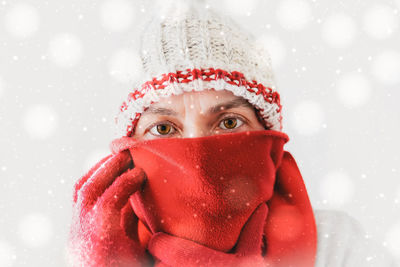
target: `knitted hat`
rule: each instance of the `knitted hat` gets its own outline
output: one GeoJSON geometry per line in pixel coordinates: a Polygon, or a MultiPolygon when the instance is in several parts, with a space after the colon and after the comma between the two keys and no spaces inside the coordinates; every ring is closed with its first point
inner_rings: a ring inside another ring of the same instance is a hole
{"type": "Polygon", "coordinates": [[[118,136],[131,136],[142,112],[146,110],[151,104],[160,100],[160,98],[192,91],[201,91],[207,89],[222,90],[230,90],[234,95],[243,97],[254,106],[257,114],[262,120],[266,128],[278,131],[282,131],[282,122],[280,96],[276,90],[270,56],[264,48],[256,45],[255,38],[241,29],[237,23],[222,14],[218,14],[200,1],[169,1],[167,5],[163,0],[164,4],[156,8],[154,14],[145,25],[140,37],[141,41],[140,53],[143,70],[143,76],[121,107],[116,119],[118,136]]]}

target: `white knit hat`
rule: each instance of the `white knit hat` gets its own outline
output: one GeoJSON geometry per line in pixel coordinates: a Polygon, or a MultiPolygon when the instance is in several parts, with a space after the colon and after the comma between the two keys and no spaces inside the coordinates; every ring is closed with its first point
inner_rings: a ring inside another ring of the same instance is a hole
{"type": "Polygon", "coordinates": [[[161,97],[167,97],[191,91],[201,91],[206,89],[225,90],[231,91],[234,95],[243,97],[256,108],[257,115],[261,117],[268,129],[282,131],[282,122],[280,97],[276,89],[270,56],[265,49],[257,45],[254,38],[243,30],[230,18],[216,13],[200,1],[171,1],[166,4],[164,0],[164,4],[155,8],[154,14],[145,25],[141,35],[141,56],[144,75],[142,79],[128,96],[128,100],[122,104],[120,111],[116,118],[118,136],[131,136],[140,117],[141,113],[153,103],[159,101],[161,97]]]}

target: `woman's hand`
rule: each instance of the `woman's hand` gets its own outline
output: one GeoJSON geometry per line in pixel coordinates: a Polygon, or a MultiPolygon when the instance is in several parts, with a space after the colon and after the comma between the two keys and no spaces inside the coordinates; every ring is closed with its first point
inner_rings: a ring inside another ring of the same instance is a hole
{"type": "Polygon", "coordinates": [[[73,215],[68,246],[70,263],[73,266],[148,266],[151,258],[140,245],[137,234],[137,227],[138,219],[134,213],[128,200],[131,195],[139,189],[145,180],[145,174],[141,168],[136,167],[132,169],[133,165],[131,157],[128,151],[123,151],[117,154],[108,156],[102,160],[75,184],[73,210],[73,215]]]}
{"type": "Polygon", "coordinates": [[[212,249],[189,240],[184,239],[160,232],[153,235],[148,245],[148,249],[152,255],[161,262],[156,266],[238,266],[245,267],[269,266],[262,255],[262,247],[264,227],[268,210],[266,203],[261,203],[245,225],[242,231],[235,249],[235,253],[226,253],[212,249]]]}

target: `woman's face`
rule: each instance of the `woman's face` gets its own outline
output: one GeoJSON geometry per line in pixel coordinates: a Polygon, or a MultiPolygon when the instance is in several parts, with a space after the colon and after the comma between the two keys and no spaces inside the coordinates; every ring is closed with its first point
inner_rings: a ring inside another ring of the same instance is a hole
{"type": "Polygon", "coordinates": [[[212,89],[197,92],[193,91],[171,96],[167,98],[162,98],[157,102],[152,104],[147,110],[142,113],[135,130],[133,137],[137,139],[176,138],[192,138],[213,135],[235,132],[258,130],[266,129],[256,115],[254,107],[244,98],[236,96],[231,92],[227,90],[216,91],[212,89]]]}

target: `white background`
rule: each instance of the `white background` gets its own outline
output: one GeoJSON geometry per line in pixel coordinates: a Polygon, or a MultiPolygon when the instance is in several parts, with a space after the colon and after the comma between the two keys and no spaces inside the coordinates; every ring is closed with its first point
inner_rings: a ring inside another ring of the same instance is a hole
{"type": "MultiPolygon", "coordinates": [[[[121,103],[130,91],[138,73],[138,35],[140,22],[151,13],[153,2],[121,0],[95,1],[64,1],[0,0],[0,266],[65,266],[65,245],[71,213],[72,188],[74,183],[91,165],[110,152],[108,147],[114,133],[113,120],[121,103]]],[[[370,236],[385,246],[400,259],[400,159],[399,155],[400,117],[400,1],[379,0],[331,1],[314,0],[248,1],[208,1],[209,6],[230,14],[247,30],[253,33],[259,43],[266,46],[272,55],[276,78],[283,105],[283,130],[291,137],[285,148],[294,155],[303,175],[314,208],[344,210],[359,220],[370,236]]]]}

